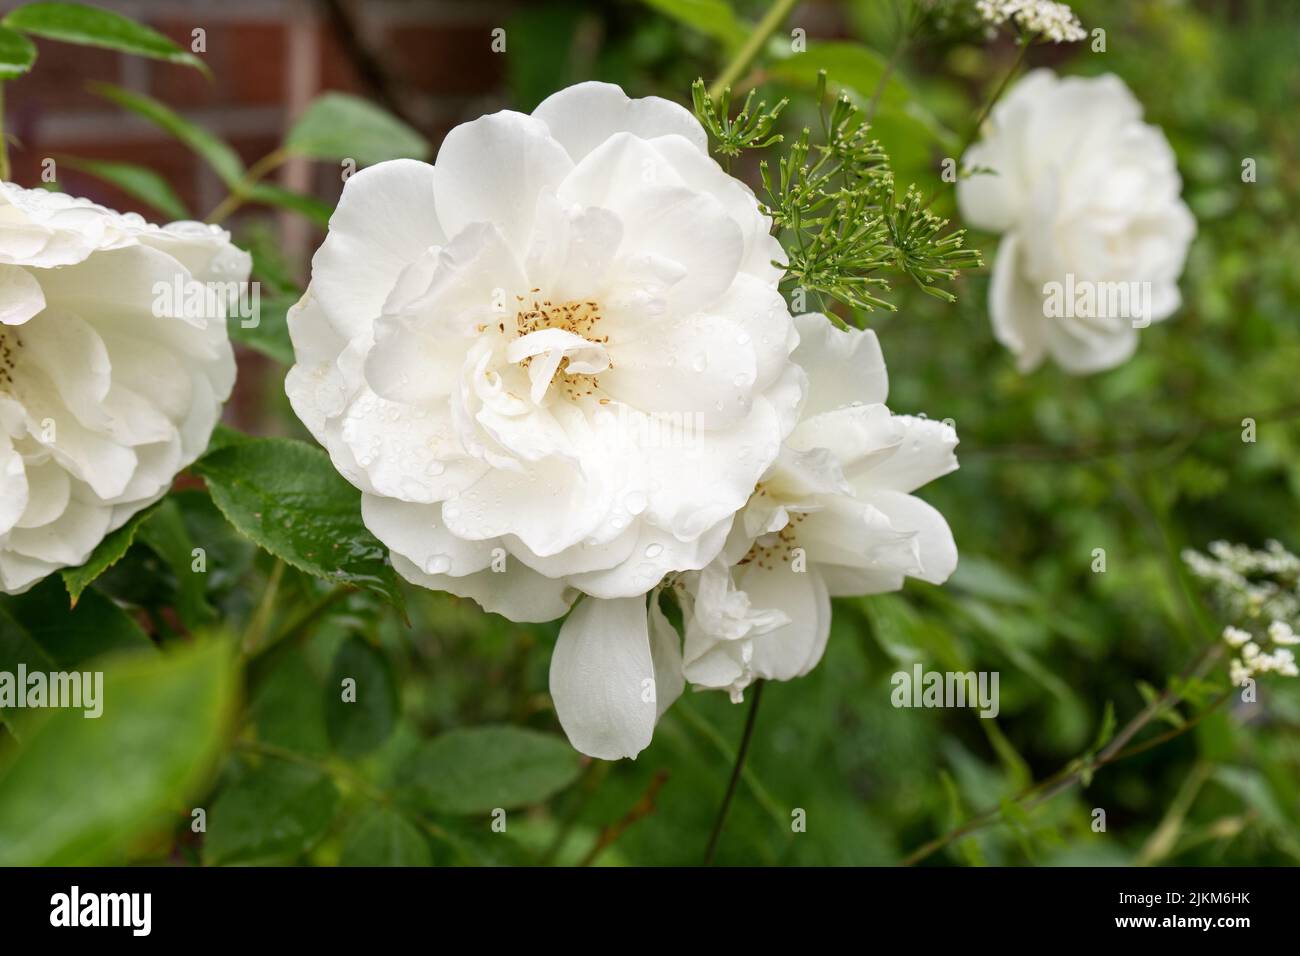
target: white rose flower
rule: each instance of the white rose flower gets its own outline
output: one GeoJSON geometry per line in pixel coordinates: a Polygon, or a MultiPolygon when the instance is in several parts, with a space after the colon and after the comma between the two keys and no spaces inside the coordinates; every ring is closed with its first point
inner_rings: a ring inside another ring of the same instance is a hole
{"type": "Polygon", "coordinates": [[[0,592],[20,593],[54,570],[83,563],[103,537],[167,492],[175,476],[204,450],[233,384],[235,367],[223,313],[208,318],[172,295],[160,307],[159,290],[201,282],[242,282],[248,277],[250,257],[231,245],[224,230],[195,222],[156,227],[133,214],[120,214],[78,198],[0,183],[0,463],[0,592]]]}
{"type": "Polygon", "coordinates": [[[955,569],[958,553],[943,515],[910,492],[957,468],[955,429],[943,422],[891,413],[885,404],[888,376],[874,332],[836,329],[823,315],[811,314],[796,319],[801,342],[793,356],[809,375],[810,389],[798,423],[778,459],[738,517],[724,552],[711,567],[679,577],[685,624],[684,677],[696,686],[728,689],[735,701],[754,678],[785,680],[808,673],[822,658],[829,634],[832,597],[877,594],[901,589],[906,576],[941,585],[955,569]]]}
{"type": "Polygon", "coordinates": [[[821,658],[829,634],[832,597],[897,591],[907,576],[942,584],[955,568],[958,554],[943,515],[909,492],[957,467],[955,430],[942,422],[892,414],[886,406],[887,374],[876,336],[871,331],[839,330],[820,314],[795,319],[800,341],[792,357],[808,375],[809,387],[798,421],[779,456],[737,516],[723,551],[708,567],[669,578],[683,609],[685,648],[659,608],[657,591],[646,597],[605,600],[584,599],[564,623],[549,677],[561,724],[575,746],[589,755],[610,759],[636,755],[649,744],[656,721],[689,682],[699,687],[728,689],[735,701],[756,677],[785,680],[807,673],[821,658]]]}
{"type": "Polygon", "coordinates": [[[964,178],[958,185],[959,207],[968,224],[1003,234],[994,265],[989,304],[996,338],[1016,354],[1021,371],[1033,370],[1048,354],[1069,373],[1084,374],[1115,367],[1130,358],[1137,345],[1137,329],[1171,315],[1181,302],[1177,282],[1196,229],[1194,218],[1180,197],[1181,185],[1173,152],[1160,129],[1142,122],[1142,107],[1118,76],[1060,78],[1043,68],[1029,72],[994,108],[981,140],[963,158],[964,167],[990,170],[964,178]]]}
{"type": "MultiPolygon", "coordinates": [[[[310,288],[289,318],[297,361],[285,384],[293,407],[344,476],[361,490],[365,524],[390,548],[395,569],[414,583],[468,597],[515,620],[549,620],[564,614],[579,591],[609,599],[642,596],[669,572],[703,567],[719,553],[734,515],[777,453],[801,396],[802,374],[788,359],[797,339],[778,284],[780,249],[751,191],[708,158],[705,132],[686,109],[660,98],[629,100],[617,86],[586,82],[548,97],[531,116],[505,110],[459,126],[446,136],[434,165],[411,161],[381,163],[349,177],[324,244],[314,256],[310,288]]],[[[605,646],[571,647],[562,640],[556,658],[602,654],[605,646]]]]}

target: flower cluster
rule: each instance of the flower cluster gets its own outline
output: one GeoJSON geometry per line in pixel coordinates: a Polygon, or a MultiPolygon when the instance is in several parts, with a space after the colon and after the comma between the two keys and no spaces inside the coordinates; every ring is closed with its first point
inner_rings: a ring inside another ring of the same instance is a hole
{"type": "Polygon", "coordinates": [[[1082,26],[1077,16],[1067,4],[1050,0],[977,0],[975,5],[978,14],[994,28],[1012,20],[1025,34],[1038,35],[1055,43],[1080,41],[1087,38],[1087,32],[1082,26]]]}
{"type": "Polygon", "coordinates": [[[166,493],[177,473],[202,453],[233,385],[236,370],[223,314],[197,314],[182,301],[160,300],[156,291],[179,283],[241,283],[249,276],[250,257],[230,244],[227,232],[194,221],[159,227],[64,194],[0,183],[0,520],[0,591],[19,594],[56,569],[82,564],[103,537],[166,493]]]}
{"type": "Polygon", "coordinates": [[[874,334],[836,330],[824,315],[792,317],[779,290],[783,255],[770,219],[751,191],[709,158],[705,128],[684,108],[657,98],[630,100],[617,86],[586,82],[551,96],[531,115],[505,111],[459,126],[446,136],[435,165],[395,160],[351,176],[312,268],[310,288],[288,318],[297,360],[285,383],[292,405],[343,475],[361,490],[363,517],[408,581],[467,597],[516,621],[547,621],[568,614],[552,657],[550,685],[559,718],[575,747],[598,758],[634,757],[649,743],[655,723],[688,682],[735,692],[757,677],[788,678],[804,672],[819,660],[829,629],[829,595],[894,590],[906,575],[942,582],[956,561],[944,519],[909,492],[955,466],[951,427],[892,415],[884,406],[886,374],[874,334]],[[659,605],[664,592],[681,595],[686,647],[659,605]]]}
{"type": "Polygon", "coordinates": [[[1235,623],[1225,627],[1221,639],[1238,654],[1230,661],[1230,677],[1235,686],[1260,673],[1275,673],[1285,676],[1300,676],[1292,646],[1300,644],[1300,638],[1293,629],[1300,620],[1300,559],[1276,541],[1269,541],[1263,550],[1217,540],[1210,545],[1208,555],[1189,549],[1181,555],[1193,575],[1208,583],[1216,602],[1235,623]],[[1272,651],[1263,648],[1271,643],[1272,651]]]}

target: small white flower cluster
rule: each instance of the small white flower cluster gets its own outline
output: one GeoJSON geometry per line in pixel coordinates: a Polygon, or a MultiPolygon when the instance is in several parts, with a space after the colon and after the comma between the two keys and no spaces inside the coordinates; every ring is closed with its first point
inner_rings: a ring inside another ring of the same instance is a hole
{"type": "Polygon", "coordinates": [[[1240,686],[1256,674],[1272,672],[1291,677],[1300,676],[1294,653],[1288,645],[1300,644],[1300,636],[1296,635],[1291,625],[1284,621],[1272,621],[1267,630],[1268,639],[1274,644],[1272,652],[1264,651],[1251,632],[1232,626],[1226,627],[1222,635],[1224,641],[1230,646],[1240,650],[1240,656],[1230,661],[1230,675],[1233,685],[1240,686]]]}
{"type": "Polygon", "coordinates": [[[1291,621],[1300,620],[1300,558],[1288,551],[1278,541],[1269,541],[1262,551],[1220,540],[1209,545],[1209,556],[1188,548],[1182,556],[1194,576],[1209,583],[1215,599],[1233,619],[1244,625],[1253,624],[1264,633],[1258,635],[1246,626],[1228,625],[1222,632],[1223,641],[1239,654],[1230,661],[1230,677],[1233,685],[1240,686],[1257,674],[1274,673],[1291,677],[1300,676],[1294,652],[1289,648],[1300,643],[1291,621]],[[1265,650],[1263,644],[1271,644],[1271,650],[1265,650]]]}
{"type": "Polygon", "coordinates": [[[1280,621],[1300,620],[1300,558],[1288,551],[1277,541],[1269,540],[1262,551],[1218,540],[1208,546],[1208,555],[1189,549],[1184,551],[1182,557],[1194,576],[1209,583],[1215,598],[1233,619],[1280,621]]]}
{"type": "Polygon", "coordinates": [[[1040,35],[1056,43],[1081,41],[1087,37],[1087,33],[1076,15],[1067,4],[1050,0],[977,0],[976,5],[977,12],[988,24],[997,27],[1011,20],[1026,33],[1040,35]]]}

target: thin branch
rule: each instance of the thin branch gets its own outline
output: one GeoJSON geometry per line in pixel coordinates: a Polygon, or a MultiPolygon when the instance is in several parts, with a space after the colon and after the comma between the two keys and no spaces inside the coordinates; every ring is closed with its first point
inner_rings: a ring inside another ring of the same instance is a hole
{"type": "Polygon", "coordinates": [[[706,848],[704,866],[711,866],[714,860],[721,833],[741,775],[753,735],[764,682],[760,680],[753,685],[750,705],[742,737],[728,785],[706,848]]]}
{"type": "Polygon", "coordinates": [[[655,800],[659,791],[668,780],[670,773],[666,770],[660,770],[655,773],[643,795],[624,816],[614,823],[602,829],[595,843],[578,865],[584,867],[589,866],[628,829],[639,820],[653,813],[656,809],[655,800]]]}
{"type": "MultiPolygon", "coordinates": [[[[1023,804],[1026,810],[1033,809],[1074,786],[1087,773],[1091,773],[1107,765],[1145,751],[1156,744],[1149,741],[1126,750],[1126,746],[1133,737],[1163,711],[1180,703],[1183,698],[1182,692],[1176,692],[1170,687],[1146,705],[1093,759],[1077,758],[1050,777],[1028,787],[1012,799],[1012,803],[1023,804]]],[[[999,806],[981,812],[965,823],[922,845],[903,859],[900,865],[911,866],[920,862],[959,839],[1001,818],[1003,809],[999,806]]],[[[1182,686],[1187,679],[1200,676],[1219,659],[1222,653],[1222,645],[1214,644],[1183,670],[1177,686],[1182,686]]],[[[1180,727],[1155,739],[1161,743],[1186,733],[1225,701],[1229,695],[1225,693],[1197,716],[1180,727]]]]}
{"type": "Polygon", "coordinates": [[[778,29],[795,6],[798,0],[776,0],[774,2],[729,63],[724,68],[707,92],[716,103],[725,89],[733,85],[742,76],[759,53],[769,37],[778,29]]]}

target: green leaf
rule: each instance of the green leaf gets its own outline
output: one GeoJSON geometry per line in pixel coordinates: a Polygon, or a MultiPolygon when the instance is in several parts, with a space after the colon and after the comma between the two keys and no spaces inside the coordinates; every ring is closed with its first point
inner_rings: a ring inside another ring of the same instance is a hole
{"type": "Polygon", "coordinates": [[[194,218],[165,179],[152,170],[134,164],[61,156],[56,158],[58,163],[88,174],[117,187],[127,194],[151,206],[171,220],[188,220],[194,218]]]}
{"type": "Polygon", "coordinates": [[[321,227],[327,227],[334,208],[317,198],[303,194],[269,183],[260,182],[247,189],[247,201],[284,209],[298,213],[321,227]]]}
{"type": "Polygon", "coordinates": [[[32,68],[37,56],[35,45],[26,37],[9,29],[0,26],[0,80],[6,80],[24,74],[32,68]]]}
{"type": "Polygon", "coordinates": [[[270,298],[259,301],[258,322],[256,326],[245,326],[243,318],[234,312],[227,317],[228,332],[232,341],[245,345],[285,365],[293,365],[295,358],[294,351],[287,325],[287,310],[296,303],[297,298],[270,298]]]}
{"type": "Polygon", "coordinates": [[[423,808],[436,812],[468,814],[538,804],[572,783],[581,770],[579,755],[564,740],[555,735],[511,726],[490,726],[453,730],[422,745],[399,775],[400,786],[423,808]]]}
{"type": "Polygon", "coordinates": [[[727,0],[642,0],[645,4],[670,17],[687,27],[705,34],[720,41],[729,49],[741,46],[747,38],[747,29],[737,18],[727,0]]]}
{"type": "Polygon", "coordinates": [[[352,757],[364,755],[381,745],[392,733],[399,711],[398,692],[393,672],[385,655],[362,638],[354,636],[343,642],[336,654],[325,690],[325,717],[330,739],[336,751],[342,755],[352,757]],[[344,700],[343,683],[346,679],[353,681],[349,686],[348,700],[344,700]]]}
{"type": "Polygon", "coordinates": [[[103,713],[98,719],[87,719],[80,710],[49,710],[0,774],[0,866],[88,865],[115,861],[125,846],[143,836],[170,826],[182,815],[188,816],[189,803],[212,770],[227,734],[237,684],[227,643],[205,641],[161,655],[134,655],[105,664],[102,689],[103,713]]]}
{"type": "Polygon", "coordinates": [[[235,528],[267,551],[300,570],[335,583],[370,589],[402,611],[403,601],[396,574],[386,560],[386,548],[365,528],[360,515],[360,493],[337,474],[325,452],[302,442],[275,438],[250,438],[205,454],[193,468],[206,479],[213,501],[235,528]]]}
{"type": "Polygon", "coordinates": [[[250,713],[259,741],[312,757],[323,757],[329,754],[330,744],[326,729],[324,700],[320,681],[308,666],[301,652],[297,648],[286,647],[265,667],[252,693],[250,713]]]}
{"type": "Polygon", "coordinates": [[[110,84],[92,83],[90,88],[94,92],[143,117],[172,135],[207,161],[227,185],[233,187],[243,178],[245,171],[244,164],[232,147],[202,128],[186,120],[158,100],[143,94],[135,93],[110,84]]]}
{"type": "MultiPolygon", "coordinates": [[[[3,606],[49,659],[60,667],[71,668],[109,652],[128,651],[156,651],[155,646],[135,620],[108,598],[94,590],[86,592],[75,608],[70,607],[67,593],[56,577],[50,577],[24,594],[6,599],[3,606]]],[[[29,668],[38,662],[28,660],[29,668]]]]}
{"type": "Polygon", "coordinates": [[[177,501],[171,498],[163,500],[139,532],[139,538],[169,566],[176,578],[178,593],[176,610],[185,626],[192,630],[213,619],[216,613],[206,599],[207,576],[205,571],[194,571],[194,545],[177,501]]]}
{"type": "Polygon", "coordinates": [[[133,542],[140,527],[152,515],[158,503],[137,513],[118,529],[105,537],[95,549],[84,564],[76,568],[64,569],[60,574],[74,607],[87,586],[124,556],[133,542]]]}
{"type": "Polygon", "coordinates": [[[331,824],[338,801],[338,792],[330,779],[318,770],[290,762],[269,759],[239,777],[221,791],[212,805],[203,852],[204,862],[210,865],[243,863],[291,861],[315,844],[331,824]]]}
{"type": "MultiPolygon", "coordinates": [[[[886,61],[874,51],[858,43],[848,42],[817,42],[808,44],[806,51],[770,64],[768,72],[773,79],[806,89],[816,89],[818,72],[825,69],[829,85],[835,87],[845,87],[857,94],[856,98],[860,104],[868,103],[873,97],[887,69],[886,61]]],[[[896,74],[890,74],[881,93],[880,105],[902,107],[910,98],[908,91],[896,74]]]]}
{"type": "Polygon", "coordinates": [[[317,159],[339,161],[352,158],[361,167],[397,158],[427,159],[430,153],[429,144],[418,132],[379,107],[361,98],[331,91],[313,100],[289,132],[285,142],[286,149],[295,154],[317,159]]]}
{"type": "Polygon", "coordinates": [[[345,835],[340,861],[343,866],[427,867],[433,864],[432,852],[422,832],[402,815],[386,807],[375,807],[357,820],[345,835]]]}
{"type": "Polygon", "coordinates": [[[107,48],[126,53],[194,67],[210,77],[210,70],[197,56],[182,49],[165,36],[150,28],[112,11],[81,4],[45,2],[24,5],[10,13],[3,21],[5,26],[32,35],[64,42],[107,48]]]}

